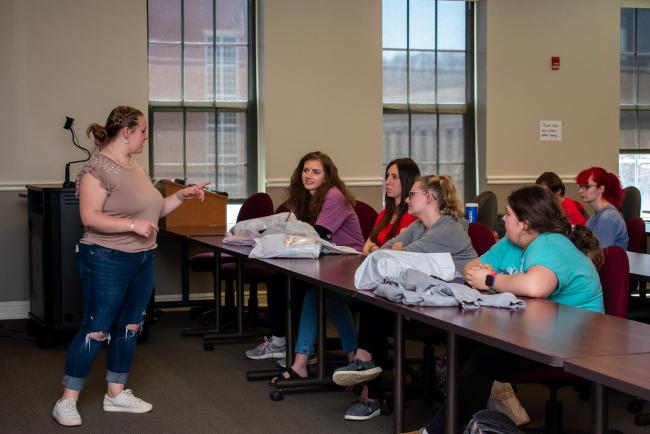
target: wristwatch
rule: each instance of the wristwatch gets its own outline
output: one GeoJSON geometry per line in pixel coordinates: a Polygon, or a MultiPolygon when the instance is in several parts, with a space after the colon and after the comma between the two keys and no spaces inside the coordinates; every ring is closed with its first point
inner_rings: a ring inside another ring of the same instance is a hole
{"type": "Polygon", "coordinates": [[[492,270],[485,278],[485,285],[489,288],[487,289],[492,289],[494,288],[495,280],[497,273],[493,271],[492,270]]]}

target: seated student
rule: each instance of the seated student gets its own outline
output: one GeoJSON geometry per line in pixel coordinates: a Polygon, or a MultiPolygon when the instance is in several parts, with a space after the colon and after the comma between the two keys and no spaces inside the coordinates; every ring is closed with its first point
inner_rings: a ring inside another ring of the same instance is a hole
{"type": "MultiPolygon", "coordinates": [[[[405,229],[401,234],[385,243],[381,248],[426,253],[450,252],[458,272],[462,271],[464,266],[477,256],[467,232],[468,223],[464,218],[452,177],[443,175],[432,175],[418,178],[408,196],[409,211],[419,219],[405,229]]],[[[382,365],[386,363],[388,343],[387,339],[392,330],[392,313],[363,303],[361,309],[358,346],[353,360],[350,364],[335,371],[333,378],[335,383],[344,386],[367,383],[367,387],[363,387],[361,399],[350,406],[345,415],[346,420],[368,420],[380,414],[380,399],[384,398],[381,386],[382,365]]]]}
{"type": "Polygon", "coordinates": [[[409,213],[406,199],[413,184],[420,173],[419,167],[411,158],[400,158],[392,161],[387,165],[385,176],[385,196],[384,200],[385,208],[379,213],[372,231],[364,246],[363,251],[365,255],[382,246],[385,242],[399,234],[417,218],[409,213]]]}
{"type": "MultiPolygon", "coordinates": [[[[408,213],[408,205],[405,199],[419,172],[417,164],[409,158],[392,160],[387,166],[385,174],[385,181],[386,191],[385,200],[386,208],[379,214],[374,227],[363,248],[364,255],[380,246],[413,222],[416,218],[408,213]]],[[[305,296],[298,332],[296,347],[296,356],[293,365],[281,373],[285,378],[307,377],[307,365],[315,343],[317,330],[317,319],[316,314],[317,302],[315,289],[310,289],[305,296]]],[[[343,349],[351,358],[356,347],[356,330],[352,322],[341,321],[341,325],[348,326],[345,330],[338,330],[341,338],[343,349]]],[[[326,307],[329,315],[334,315],[346,317],[349,310],[344,297],[327,293],[326,298],[326,307]]]]}
{"type": "MultiPolygon", "coordinates": [[[[363,249],[364,242],[358,217],[353,208],[354,200],[343,182],[339,177],[337,168],[328,155],[320,152],[311,152],[302,157],[292,175],[287,192],[288,197],[286,204],[299,220],[312,224],[321,237],[338,245],[351,247],[359,251],[363,249]]],[[[285,358],[286,298],[283,275],[279,277],[268,282],[269,288],[267,296],[272,337],[253,349],[246,351],[246,356],[251,359],[285,358]]],[[[343,327],[342,323],[353,324],[349,310],[333,317],[337,327],[343,327]]],[[[292,287],[294,298],[299,298],[311,286],[303,282],[297,282],[292,287]]],[[[356,340],[353,335],[351,345],[355,345],[356,340]]]]}
{"type": "MultiPolygon", "coordinates": [[[[587,255],[602,259],[597,241],[589,229],[579,225],[572,228],[551,192],[539,186],[522,187],[509,196],[505,214],[506,236],[480,257],[465,266],[465,278],[469,285],[480,290],[492,289],[498,292],[510,292],[518,296],[545,298],[560,303],[597,312],[604,312],[603,297],[597,269],[587,255]]],[[[494,380],[502,380],[508,374],[538,366],[537,362],[488,346],[482,346],[471,355],[460,371],[458,382],[458,395],[463,404],[459,408],[459,421],[466,422],[478,410],[485,408],[494,380]]],[[[444,406],[436,413],[433,422],[419,432],[432,433],[445,433],[445,411],[444,406]]]]}
{"type": "Polygon", "coordinates": [[[546,186],[555,196],[561,206],[564,210],[568,220],[572,224],[584,225],[586,221],[586,214],[584,208],[580,203],[573,200],[569,197],[565,197],[565,185],[557,174],[553,172],[545,172],[537,178],[535,183],[539,185],[546,186]]]}
{"type": "Polygon", "coordinates": [[[599,241],[601,249],[615,244],[627,251],[628,245],[628,235],[625,222],[617,208],[621,203],[624,195],[624,191],[617,176],[599,167],[591,167],[580,172],[577,177],[578,190],[583,202],[589,203],[595,210],[594,214],[587,220],[586,225],[592,231],[599,241]]]}

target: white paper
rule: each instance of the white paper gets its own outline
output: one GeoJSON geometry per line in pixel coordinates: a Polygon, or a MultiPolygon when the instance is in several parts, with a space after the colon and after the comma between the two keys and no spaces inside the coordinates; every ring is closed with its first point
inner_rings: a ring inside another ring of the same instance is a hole
{"type": "Polygon", "coordinates": [[[539,130],[540,141],[562,141],[562,121],[552,120],[541,120],[539,130]]]}

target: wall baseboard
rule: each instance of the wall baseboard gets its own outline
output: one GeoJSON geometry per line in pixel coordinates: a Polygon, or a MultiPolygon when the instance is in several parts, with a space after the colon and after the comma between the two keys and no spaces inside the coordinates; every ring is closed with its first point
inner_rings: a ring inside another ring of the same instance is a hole
{"type": "MultiPolygon", "coordinates": [[[[181,294],[163,294],[155,296],[155,302],[168,302],[181,301],[181,294]]],[[[213,299],[213,292],[206,292],[204,293],[194,293],[190,294],[191,300],[209,300],[213,299]]]]}
{"type": "Polygon", "coordinates": [[[28,318],[29,306],[29,301],[12,301],[10,302],[0,302],[0,320],[24,319],[28,318]]]}
{"type": "MultiPolygon", "coordinates": [[[[27,299],[26,301],[22,301],[0,302],[0,320],[27,319],[28,315],[30,302],[27,299]]],[[[155,296],[155,301],[159,302],[180,301],[182,296],[179,294],[164,294],[155,296]]],[[[213,295],[210,291],[205,293],[201,293],[191,294],[191,300],[209,300],[213,298],[213,295]]]]}

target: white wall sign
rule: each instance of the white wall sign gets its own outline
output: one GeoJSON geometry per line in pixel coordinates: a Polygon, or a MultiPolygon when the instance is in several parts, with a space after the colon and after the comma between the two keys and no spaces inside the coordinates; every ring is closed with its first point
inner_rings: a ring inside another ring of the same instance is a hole
{"type": "Polygon", "coordinates": [[[540,141],[562,141],[562,121],[547,120],[540,121],[539,131],[540,141]]]}

